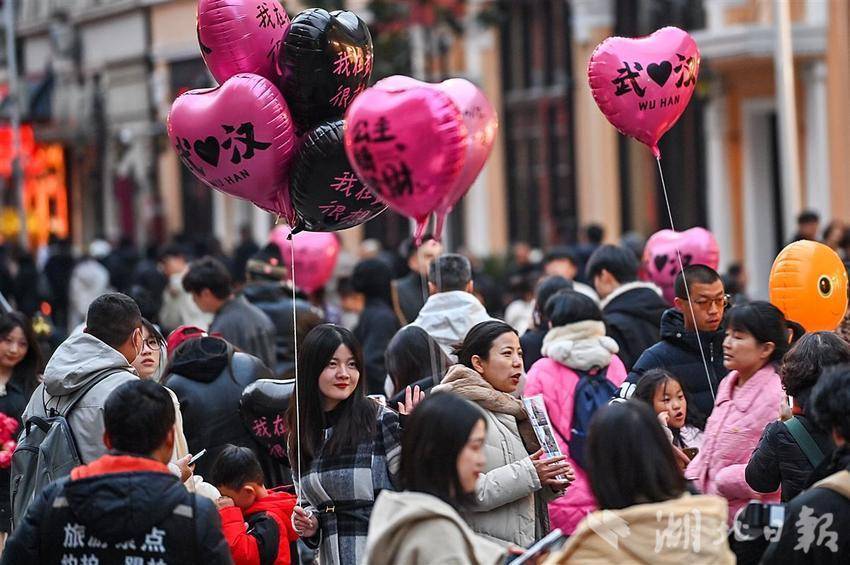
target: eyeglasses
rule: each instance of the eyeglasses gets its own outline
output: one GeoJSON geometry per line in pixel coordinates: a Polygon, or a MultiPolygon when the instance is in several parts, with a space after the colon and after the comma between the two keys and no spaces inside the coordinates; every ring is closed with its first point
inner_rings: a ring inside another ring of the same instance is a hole
{"type": "Polygon", "coordinates": [[[725,309],[730,305],[731,297],[728,293],[720,297],[713,299],[705,299],[693,300],[692,303],[699,308],[703,310],[709,310],[713,305],[719,309],[725,309]]]}
{"type": "Polygon", "coordinates": [[[160,346],[159,341],[153,337],[149,337],[148,339],[144,340],[143,345],[149,349],[153,351],[159,350],[160,346]]]}

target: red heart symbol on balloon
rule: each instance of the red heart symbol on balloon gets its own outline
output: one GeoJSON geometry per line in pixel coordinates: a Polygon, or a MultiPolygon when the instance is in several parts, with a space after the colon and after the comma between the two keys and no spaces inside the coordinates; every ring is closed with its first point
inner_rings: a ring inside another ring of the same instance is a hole
{"type": "Polygon", "coordinates": [[[417,224],[416,237],[421,237],[431,213],[437,209],[455,185],[463,169],[467,156],[467,134],[462,115],[449,96],[437,89],[412,85],[394,90],[371,88],[360,94],[348,108],[344,138],[347,155],[359,178],[382,200],[394,210],[415,220],[417,224]]]}
{"type": "Polygon", "coordinates": [[[285,35],[290,25],[289,16],[277,0],[199,0],[197,16],[197,33],[202,56],[213,77],[220,83],[239,73],[257,74],[275,82],[278,77],[278,59],[285,35]]]}
{"type": "Polygon", "coordinates": [[[680,253],[683,265],[703,264],[717,270],[719,259],[719,247],[713,234],[707,229],[700,227],[695,227],[682,232],[667,229],[658,231],[649,238],[645,247],[643,259],[643,267],[648,278],[662,289],[665,298],[672,304],[674,296],[674,280],[680,271],[678,253],[680,253]]]}
{"type": "Polygon", "coordinates": [[[687,32],[675,27],[665,27],[646,37],[636,39],[617,37],[607,38],[596,48],[589,61],[588,76],[593,97],[603,114],[621,133],[635,138],[651,148],[656,157],[661,156],[657,144],[662,136],[673,126],[687,107],[696,85],[700,62],[700,53],[694,40],[687,32]]]}
{"type": "Polygon", "coordinates": [[[295,219],[288,192],[287,168],[293,157],[297,140],[287,105],[282,95],[270,81],[263,77],[251,74],[240,74],[229,79],[220,87],[188,91],[175,100],[168,117],[168,132],[171,143],[186,166],[201,180],[210,187],[236,197],[248,200],[262,208],[281,215],[292,225],[295,219]]]}

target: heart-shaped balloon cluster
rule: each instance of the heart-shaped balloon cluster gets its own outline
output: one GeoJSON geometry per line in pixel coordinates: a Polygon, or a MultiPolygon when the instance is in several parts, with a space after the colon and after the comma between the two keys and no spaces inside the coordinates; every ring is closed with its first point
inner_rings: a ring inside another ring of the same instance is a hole
{"type": "Polygon", "coordinates": [[[680,232],[666,229],[658,231],[650,237],[644,249],[643,262],[643,270],[647,278],[653,282],[661,288],[665,299],[672,304],[675,295],[674,288],[675,279],[680,271],[678,254],[681,254],[682,264],[686,267],[693,264],[700,264],[708,266],[716,270],[719,263],[719,247],[713,234],[707,229],[700,227],[696,227],[680,232]]]}
{"type": "Polygon", "coordinates": [[[303,229],[329,231],[349,228],[369,220],[386,207],[364,191],[347,160],[342,137],[343,123],[341,119],[350,102],[367,87],[373,64],[372,40],[367,26],[354,12],[308,9],[290,20],[278,0],[199,0],[197,32],[201,54],[220,87],[187,92],[176,99],[169,114],[168,129],[171,141],[185,165],[205,184],[277,214],[297,231],[303,229]]]}
{"type": "Polygon", "coordinates": [[[648,36],[636,39],[617,37],[606,38],[593,52],[588,67],[589,84],[595,101],[608,120],[623,134],[634,138],[650,147],[656,157],[660,156],[658,141],[676,122],[687,107],[696,85],[700,63],[700,53],[694,40],[687,32],[675,27],[665,27],[648,36]]]}
{"type": "Polygon", "coordinates": [[[433,212],[438,216],[434,236],[440,238],[446,216],[469,189],[481,171],[491,151],[498,128],[496,113],[482,92],[466,79],[451,79],[438,84],[429,84],[405,76],[394,76],[383,80],[364,92],[351,104],[346,115],[345,147],[350,161],[362,181],[394,210],[413,219],[417,225],[415,236],[420,239],[433,212]]]}

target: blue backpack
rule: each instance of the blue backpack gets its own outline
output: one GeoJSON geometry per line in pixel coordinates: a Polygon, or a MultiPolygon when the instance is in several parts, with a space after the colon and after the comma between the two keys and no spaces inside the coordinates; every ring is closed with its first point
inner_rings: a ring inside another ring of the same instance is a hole
{"type": "Polygon", "coordinates": [[[575,388],[571,435],[568,443],[572,460],[583,469],[586,468],[586,449],[587,437],[592,417],[599,408],[607,405],[617,394],[619,388],[606,378],[607,368],[588,371],[574,371],[581,377],[575,388]]]}

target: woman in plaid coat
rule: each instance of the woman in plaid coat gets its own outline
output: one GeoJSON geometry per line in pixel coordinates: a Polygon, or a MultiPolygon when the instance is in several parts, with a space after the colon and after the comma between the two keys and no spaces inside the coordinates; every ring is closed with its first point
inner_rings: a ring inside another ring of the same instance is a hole
{"type": "Polygon", "coordinates": [[[394,490],[400,461],[400,431],[399,414],[380,405],[365,395],[366,382],[361,349],[350,330],[326,323],[313,329],[306,337],[299,356],[300,446],[295,433],[296,414],[295,403],[291,403],[288,411],[290,460],[299,489],[299,505],[294,508],[293,525],[309,547],[319,548],[320,564],[358,564],[365,554],[369,520],[374,502],[381,489],[394,490]]]}

